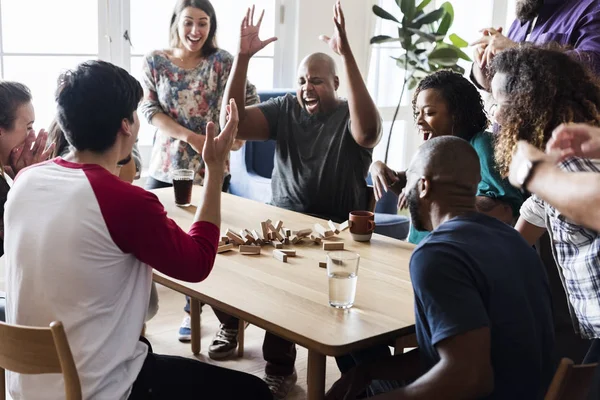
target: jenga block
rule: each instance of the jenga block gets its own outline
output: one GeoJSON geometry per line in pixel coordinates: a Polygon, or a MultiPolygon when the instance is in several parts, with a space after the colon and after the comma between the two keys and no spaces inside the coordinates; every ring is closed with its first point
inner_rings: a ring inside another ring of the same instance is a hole
{"type": "Polygon", "coordinates": [[[341,224],[340,224],[339,228],[340,232],[344,231],[351,227],[351,221],[348,220],[341,224]]]}
{"type": "Polygon", "coordinates": [[[223,246],[219,246],[218,249],[217,253],[221,253],[233,250],[234,247],[232,243],[224,245],[223,246]]]}
{"type": "Polygon", "coordinates": [[[228,229],[226,234],[233,243],[237,245],[244,245],[245,243],[245,239],[243,239],[238,235],[234,232],[229,229],[228,229]]]}
{"type": "Polygon", "coordinates": [[[314,235],[310,235],[310,239],[317,244],[321,244],[322,240],[323,239],[319,236],[314,235]]]}
{"type": "Polygon", "coordinates": [[[273,232],[269,232],[268,235],[268,239],[271,240],[275,240],[275,236],[273,232]]]}
{"type": "Polygon", "coordinates": [[[251,233],[253,237],[257,242],[261,240],[261,237],[256,230],[252,230],[251,233]]]}
{"type": "Polygon", "coordinates": [[[314,227],[315,228],[314,230],[320,234],[322,236],[326,238],[334,235],[334,232],[330,230],[325,229],[322,225],[318,224],[315,224],[314,227]]]}
{"type": "Polygon", "coordinates": [[[331,220],[329,220],[328,223],[329,228],[336,234],[339,234],[340,232],[340,231],[337,225],[331,220]]]}
{"type": "Polygon", "coordinates": [[[251,244],[256,243],[256,241],[252,235],[248,234],[245,235],[246,242],[250,243],[251,244]]]}
{"type": "Polygon", "coordinates": [[[264,239],[267,240],[268,238],[268,226],[266,222],[261,222],[262,234],[264,239]]]}
{"type": "Polygon", "coordinates": [[[320,261],[319,263],[319,267],[322,268],[327,268],[327,262],[320,261]]]}
{"type": "Polygon", "coordinates": [[[220,240],[225,242],[228,243],[229,241],[229,237],[227,236],[222,236],[220,239],[220,240]]]}
{"type": "Polygon", "coordinates": [[[323,250],[343,250],[344,248],[344,243],[342,242],[323,242],[323,250]]]}
{"type": "Polygon", "coordinates": [[[261,247],[257,246],[243,245],[239,247],[239,250],[241,254],[250,255],[257,255],[261,254],[261,247]]]}
{"type": "Polygon", "coordinates": [[[290,243],[290,239],[289,237],[285,237],[284,240],[284,242],[282,242],[286,245],[289,245],[290,243]]]}
{"type": "Polygon", "coordinates": [[[273,240],[272,242],[271,240],[271,245],[277,249],[282,249],[284,244],[277,240],[273,240]]]}
{"type": "Polygon", "coordinates": [[[295,235],[294,235],[289,238],[289,239],[292,244],[296,244],[302,239],[295,235]]]}
{"type": "Polygon", "coordinates": [[[290,249],[280,249],[280,251],[287,255],[289,257],[296,257],[296,250],[290,249]]]}
{"type": "Polygon", "coordinates": [[[288,256],[284,253],[278,250],[274,250],[273,253],[273,257],[280,261],[285,263],[287,262],[287,258],[288,256]]]}
{"type": "Polygon", "coordinates": [[[302,238],[302,237],[306,237],[310,235],[312,233],[312,229],[305,229],[298,231],[292,233],[295,235],[302,238]]]}
{"type": "Polygon", "coordinates": [[[283,239],[283,237],[278,231],[272,223],[268,223],[267,226],[271,232],[272,233],[274,234],[274,238],[275,238],[280,241],[284,240],[283,239]]]}
{"type": "Polygon", "coordinates": [[[282,229],[284,230],[284,236],[288,238],[292,236],[292,232],[291,229],[286,228],[282,229]]]}
{"type": "Polygon", "coordinates": [[[283,225],[283,221],[279,220],[274,224],[274,226],[276,231],[280,231],[282,229],[283,225]]]}

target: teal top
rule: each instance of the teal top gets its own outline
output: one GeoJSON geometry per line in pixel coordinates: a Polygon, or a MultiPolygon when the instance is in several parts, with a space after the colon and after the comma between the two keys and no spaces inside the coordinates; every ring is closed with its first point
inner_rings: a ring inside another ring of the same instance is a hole
{"type": "MultiPolygon", "coordinates": [[[[494,158],[494,153],[493,134],[485,131],[476,134],[470,141],[471,144],[476,151],[480,160],[481,180],[478,186],[477,196],[483,196],[501,200],[509,204],[513,211],[513,216],[518,217],[520,208],[524,200],[522,193],[510,184],[507,178],[503,179],[497,170],[494,158]]],[[[430,233],[427,231],[419,231],[413,228],[411,224],[407,241],[414,244],[418,244],[430,233]]]]}

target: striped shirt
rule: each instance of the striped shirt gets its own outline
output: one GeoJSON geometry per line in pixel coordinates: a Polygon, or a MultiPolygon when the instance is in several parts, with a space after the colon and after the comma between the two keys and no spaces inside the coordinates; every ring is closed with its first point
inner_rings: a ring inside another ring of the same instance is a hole
{"type": "MultiPolygon", "coordinates": [[[[575,331],[585,338],[589,339],[600,338],[600,234],[577,224],[570,220],[556,209],[534,195],[525,202],[521,209],[521,216],[528,222],[536,226],[548,229],[550,236],[554,258],[559,269],[559,273],[568,297],[570,311],[575,331]]],[[[576,158],[570,158],[560,164],[561,169],[570,172],[600,172],[600,160],[592,160],[576,158]]]]}

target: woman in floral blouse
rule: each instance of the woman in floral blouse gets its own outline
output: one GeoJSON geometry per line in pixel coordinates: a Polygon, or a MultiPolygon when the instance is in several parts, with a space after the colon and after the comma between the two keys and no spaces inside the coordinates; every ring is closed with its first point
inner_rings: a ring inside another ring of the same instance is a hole
{"type": "MultiPolygon", "coordinates": [[[[202,153],[205,139],[205,128],[208,121],[213,121],[219,130],[219,117],[222,98],[233,61],[232,55],[226,51],[218,48],[216,44],[217,21],[214,9],[209,0],[179,0],[175,6],[170,25],[170,49],[154,51],[146,57],[143,66],[143,85],[145,89],[145,97],[140,109],[145,118],[157,129],[150,161],[149,178],[146,185],[147,189],[172,186],[171,172],[177,169],[191,169],[196,171],[195,183],[202,185],[205,169],[202,153]]],[[[247,104],[254,104],[259,102],[255,87],[248,82],[247,89],[247,104]]],[[[223,190],[227,190],[229,179],[229,165],[227,163],[223,190]]],[[[239,141],[234,146],[234,150],[239,149],[244,142],[239,141]]]]}
{"type": "MultiPolygon", "coordinates": [[[[170,25],[170,49],[154,51],[146,57],[143,66],[143,84],[145,91],[144,100],[139,109],[144,117],[157,129],[155,134],[146,189],[151,189],[172,186],[171,172],[177,169],[191,169],[195,171],[195,183],[203,185],[205,167],[202,155],[205,138],[204,133],[208,122],[212,121],[220,132],[219,121],[220,109],[223,95],[233,61],[233,56],[226,51],[218,48],[216,44],[217,21],[214,9],[209,0],[178,0],[175,6],[170,25]]],[[[184,319],[179,331],[179,340],[188,342],[191,338],[190,319],[189,314],[184,319]]],[[[246,104],[250,105],[260,102],[255,87],[248,82],[246,104]]],[[[222,191],[227,191],[230,179],[229,170],[229,163],[227,163],[222,191]]],[[[242,146],[243,141],[236,141],[232,149],[237,150],[242,146]]],[[[184,311],[189,312],[189,299],[184,311]]]]}

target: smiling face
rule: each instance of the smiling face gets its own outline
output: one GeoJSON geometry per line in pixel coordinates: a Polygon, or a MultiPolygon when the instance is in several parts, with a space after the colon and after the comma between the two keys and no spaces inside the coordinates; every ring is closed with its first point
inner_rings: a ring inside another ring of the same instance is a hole
{"type": "Polygon", "coordinates": [[[0,160],[4,165],[8,165],[11,151],[16,147],[22,144],[28,134],[33,131],[33,124],[35,120],[35,114],[33,106],[31,102],[27,102],[17,107],[13,126],[8,129],[0,128],[0,160]]]}
{"type": "Polygon", "coordinates": [[[330,112],[336,108],[338,101],[336,91],[339,85],[339,80],[335,73],[335,68],[328,59],[310,56],[302,62],[298,70],[298,81],[297,98],[300,104],[309,114],[324,113],[330,112]]]}
{"type": "Polygon", "coordinates": [[[206,12],[198,8],[192,7],[187,7],[180,13],[177,30],[179,39],[180,47],[190,52],[200,52],[205,44],[210,32],[210,17],[206,12]]]}
{"type": "Polygon", "coordinates": [[[449,135],[453,135],[454,127],[454,120],[449,111],[447,103],[436,89],[425,89],[418,94],[415,105],[415,121],[424,140],[428,140],[435,137],[449,135]]]}

